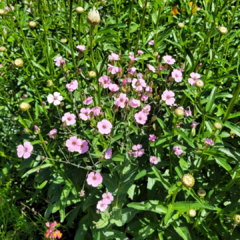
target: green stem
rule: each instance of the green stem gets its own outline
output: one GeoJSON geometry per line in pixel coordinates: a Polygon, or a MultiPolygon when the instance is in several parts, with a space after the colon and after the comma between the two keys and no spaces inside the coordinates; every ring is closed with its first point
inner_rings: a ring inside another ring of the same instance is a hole
{"type": "Polygon", "coordinates": [[[132,19],[133,5],[134,0],[131,1],[131,6],[130,11],[128,23],[128,51],[130,51],[130,31],[132,19]]]}
{"type": "Polygon", "coordinates": [[[178,187],[174,193],[174,194],[172,198],[172,206],[174,204],[176,197],[179,191],[180,187],[178,187]]]}

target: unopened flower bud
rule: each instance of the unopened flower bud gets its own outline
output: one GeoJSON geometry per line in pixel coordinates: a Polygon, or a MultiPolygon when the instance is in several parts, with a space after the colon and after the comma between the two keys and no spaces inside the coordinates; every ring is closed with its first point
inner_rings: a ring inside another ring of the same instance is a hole
{"type": "Polygon", "coordinates": [[[41,156],[41,159],[44,160],[46,158],[43,156],[41,156]]]}
{"type": "Polygon", "coordinates": [[[157,116],[155,115],[151,118],[151,122],[154,122],[157,118],[157,116]]]}
{"type": "Polygon", "coordinates": [[[240,222],[240,215],[235,215],[234,218],[235,222],[239,224],[240,222]]]}
{"type": "Polygon", "coordinates": [[[218,28],[219,33],[223,35],[227,34],[228,30],[226,27],[221,26],[221,27],[218,28]]]}
{"type": "Polygon", "coordinates": [[[152,87],[153,85],[153,81],[152,81],[149,83],[149,87],[152,87]]]}
{"type": "Polygon", "coordinates": [[[60,105],[60,107],[63,107],[64,106],[64,102],[61,102],[60,105]]]}
{"type": "Polygon", "coordinates": [[[184,112],[181,108],[177,108],[177,110],[176,108],[174,112],[177,117],[181,117],[184,116],[184,112]]]}
{"type": "Polygon", "coordinates": [[[23,60],[20,58],[19,58],[15,60],[14,63],[16,67],[22,67],[23,65],[23,60]]]}
{"type": "Polygon", "coordinates": [[[6,47],[2,46],[0,48],[0,52],[4,52],[6,49],[6,47]]]}
{"type": "Polygon", "coordinates": [[[198,88],[203,88],[204,86],[204,82],[203,81],[199,79],[199,80],[196,81],[195,84],[198,88]]]}
{"type": "Polygon", "coordinates": [[[86,168],[88,171],[92,170],[92,167],[90,166],[86,166],[86,168]]]}
{"type": "Polygon", "coordinates": [[[93,78],[96,77],[96,72],[95,71],[91,71],[89,72],[88,73],[89,77],[93,78]]]}
{"type": "Polygon", "coordinates": [[[36,26],[36,22],[32,21],[30,21],[28,25],[30,26],[28,27],[35,28],[36,26]]]}
{"type": "Polygon", "coordinates": [[[214,127],[218,130],[222,129],[222,125],[220,123],[216,122],[214,123],[214,127]]]}
{"type": "Polygon", "coordinates": [[[0,10],[0,16],[6,15],[7,14],[5,10],[1,9],[0,10]]]}
{"type": "Polygon", "coordinates": [[[202,197],[200,198],[205,197],[206,193],[206,191],[202,189],[199,189],[197,193],[198,193],[199,197],[202,197]]]}
{"type": "Polygon", "coordinates": [[[46,102],[42,102],[42,106],[45,107],[46,106],[46,102]]]}
{"type": "Polygon", "coordinates": [[[178,27],[180,28],[184,28],[184,23],[178,23],[178,27]]]}
{"type": "Polygon", "coordinates": [[[188,215],[191,217],[195,217],[196,215],[196,210],[195,209],[191,209],[188,211],[188,215]]]}
{"type": "Polygon", "coordinates": [[[158,52],[154,52],[153,55],[155,57],[159,56],[158,55],[158,52]]]}
{"type": "Polygon", "coordinates": [[[15,116],[12,116],[11,119],[11,121],[15,122],[16,121],[19,119],[15,116]]]}
{"type": "Polygon", "coordinates": [[[97,11],[95,7],[93,9],[92,8],[88,14],[87,18],[88,22],[92,25],[97,25],[99,24],[101,19],[100,18],[99,12],[97,11]]]}
{"type": "Polygon", "coordinates": [[[30,107],[29,103],[25,102],[22,102],[19,107],[20,107],[20,110],[25,111],[27,111],[30,107]]]}
{"type": "Polygon", "coordinates": [[[84,9],[83,8],[79,6],[79,7],[76,8],[77,15],[78,14],[80,14],[84,12],[84,9]]]}
{"type": "Polygon", "coordinates": [[[40,128],[39,130],[38,126],[35,125],[34,128],[36,134],[39,134],[40,132],[40,128]]]}
{"type": "Polygon", "coordinates": [[[61,39],[61,41],[60,39],[61,43],[67,43],[67,39],[61,39]]]}
{"type": "Polygon", "coordinates": [[[194,186],[195,182],[195,180],[193,176],[189,174],[185,174],[182,178],[182,183],[185,187],[190,188],[194,186]]]}
{"type": "Polygon", "coordinates": [[[82,197],[86,194],[85,193],[84,190],[81,190],[79,193],[81,198],[82,197]]]}
{"type": "Polygon", "coordinates": [[[46,86],[49,87],[53,86],[53,84],[52,80],[48,80],[46,83],[46,86]]]}
{"type": "Polygon", "coordinates": [[[26,133],[29,133],[29,130],[26,128],[25,127],[23,131],[26,133]]]}

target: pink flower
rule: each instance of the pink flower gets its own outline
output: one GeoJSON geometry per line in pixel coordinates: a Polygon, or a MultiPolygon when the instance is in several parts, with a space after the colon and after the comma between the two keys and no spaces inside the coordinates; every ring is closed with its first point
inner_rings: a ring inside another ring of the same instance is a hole
{"type": "Polygon", "coordinates": [[[149,64],[147,65],[149,70],[153,72],[155,72],[155,68],[151,65],[149,64]]]}
{"type": "Polygon", "coordinates": [[[102,121],[98,122],[97,126],[100,133],[103,134],[109,134],[111,131],[112,127],[112,123],[110,121],[103,119],[102,121]]]}
{"type": "Polygon", "coordinates": [[[32,150],[33,152],[33,147],[31,143],[27,141],[28,142],[26,142],[22,145],[18,145],[17,148],[17,154],[19,158],[23,157],[25,159],[29,158],[31,154],[32,150]]]}
{"type": "Polygon", "coordinates": [[[126,85],[127,84],[127,80],[125,79],[123,79],[123,85],[126,85]]]}
{"type": "Polygon", "coordinates": [[[111,65],[109,64],[108,63],[108,67],[107,71],[113,73],[111,74],[115,74],[119,72],[119,68],[111,65]]]}
{"type": "Polygon", "coordinates": [[[77,45],[76,48],[81,51],[85,51],[86,49],[85,45],[77,45]]]}
{"type": "Polygon", "coordinates": [[[214,144],[213,140],[209,138],[205,138],[203,139],[207,145],[209,145],[213,146],[214,144]]]}
{"type": "Polygon", "coordinates": [[[140,106],[140,100],[139,100],[132,98],[130,101],[129,105],[134,108],[136,108],[140,106]]]}
{"type": "Polygon", "coordinates": [[[175,101],[174,95],[175,96],[174,92],[166,90],[165,90],[162,95],[162,100],[166,102],[167,105],[173,105],[175,101]]]}
{"type": "Polygon", "coordinates": [[[172,75],[172,79],[173,77],[176,82],[181,82],[182,80],[182,72],[178,70],[174,69],[171,75],[172,75]]]}
{"type": "Polygon", "coordinates": [[[87,180],[88,185],[90,185],[94,187],[96,187],[100,185],[102,183],[103,179],[100,173],[98,173],[98,172],[94,174],[94,172],[90,172],[92,173],[89,173],[86,182],[87,180]]]}
{"type": "Polygon", "coordinates": [[[132,82],[132,79],[131,78],[127,78],[127,82],[130,83],[132,82]]]}
{"type": "Polygon", "coordinates": [[[62,57],[58,57],[53,60],[57,63],[54,64],[57,66],[61,66],[62,63],[65,63],[65,61],[62,57]]]}
{"type": "Polygon", "coordinates": [[[101,107],[95,107],[91,109],[91,113],[92,111],[94,114],[94,116],[99,116],[100,115],[101,107]]]}
{"type": "Polygon", "coordinates": [[[150,43],[148,44],[153,46],[154,44],[154,40],[152,40],[149,42],[150,43]]]}
{"type": "Polygon", "coordinates": [[[151,109],[151,107],[152,106],[148,105],[142,108],[142,112],[147,115],[148,115],[151,109]]]}
{"type": "Polygon", "coordinates": [[[144,94],[142,94],[141,99],[141,101],[145,101],[144,102],[148,100],[148,96],[144,94]]]}
{"type": "Polygon", "coordinates": [[[129,53],[129,57],[132,63],[133,62],[138,60],[138,58],[134,58],[134,53],[132,52],[129,53]]]}
{"type": "Polygon", "coordinates": [[[76,116],[75,115],[70,113],[71,112],[67,112],[67,114],[66,112],[62,118],[62,122],[66,122],[67,126],[72,125],[76,123],[76,116]]]}
{"type": "Polygon", "coordinates": [[[176,155],[181,155],[183,152],[182,148],[180,146],[176,146],[172,149],[174,149],[176,155]]]}
{"type": "Polygon", "coordinates": [[[171,57],[173,56],[168,55],[166,56],[164,56],[163,59],[165,62],[166,63],[170,65],[174,64],[176,60],[171,57]]]}
{"type": "Polygon", "coordinates": [[[150,92],[151,93],[152,92],[152,88],[150,86],[146,86],[145,90],[146,92],[150,92]]]}
{"type": "Polygon", "coordinates": [[[49,136],[51,138],[55,139],[57,134],[57,129],[54,129],[50,131],[49,136]]]}
{"type": "Polygon", "coordinates": [[[79,138],[78,140],[76,136],[74,136],[72,137],[66,141],[66,147],[68,147],[68,151],[72,152],[77,151],[78,151],[79,147],[80,147],[81,141],[79,138]]]}
{"type": "Polygon", "coordinates": [[[105,192],[102,196],[103,200],[106,200],[104,201],[108,202],[109,205],[114,199],[113,195],[111,194],[113,193],[108,192],[106,194],[105,192]]]}
{"type": "Polygon", "coordinates": [[[194,121],[193,121],[191,126],[192,128],[196,128],[196,126],[200,123],[198,123],[194,121]]]}
{"type": "Polygon", "coordinates": [[[192,84],[190,85],[195,86],[196,79],[197,81],[200,77],[201,76],[197,73],[192,72],[190,75],[192,77],[188,79],[189,84],[192,84]]]}
{"type": "Polygon", "coordinates": [[[143,74],[142,73],[138,73],[137,76],[140,80],[143,76],[143,74]]]}
{"type": "Polygon", "coordinates": [[[77,80],[72,80],[71,83],[67,84],[66,83],[66,88],[71,92],[72,92],[78,88],[78,84],[77,80]]]}
{"type": "Polygon", "coordinates": [[[109,89],[111,92],[115,92],[119,90],[119,88],[117,84],[109,84],[109,89]]]}
{"type": "Polygon", "coordinates": [[[92,104],[93,100],[93,97],[89,97],[83,102],[85,105],[89,105],[92,104]]]}
{"type": "Polygon", "coordinates": [[[179,128],[180,128],[180,125],[184,123],[180,122],[178,123],[176,123],[176,127],[179,128]]]}
{"type": "Polygon", "coordinates": [[[108,151],[105,152],[105,159],[111,159],[112,155],[112,149],[110,148],[106,150],[108,151]]]}
{"type": "Polygon", "coordinates": [[[128,68],[128,72],[132,75],[136,72],[136,67],[131,67],[133,68],[128,68]]]}
{"type": "Polygon", "coordinates": [[[79,141],[79,147],[75,150],[81,154],[83,154],[88,151],[89,147],[88,146],[88,142],[85,140],[78,139],[79,141]]]}
{"type": "Polygon", "coordinates": [[[184,114],[186,117],[191,116],[192,116],[192,113],[190,108],[189,106],[188,110],[186,110],[185,109],[184,114]]]}
{"type": "Polygon", "coordinates": [[[119,55],[114,53],[112,53],[109,57],[110,60],[114,61],[119,59],[119,55]]]}
{"type": "Polygon", "coordinates": [[[141,112],[136,113],[134,116],[137,123],[144,125],[146,123],[147,119],[147,115],[145,114],[141,111],[141,112]]]}
{"type": "Polygon", "coordinates": [[[154,134],[150,134],[149,137],[149,141],[155,142],[154,141],[156,140],[156,136],[154,134]]]}
{"type": "Polygon", "coordinates": [[[53,96],[52,94],[49,94],[47,98],[47,99],[49,103],[53,103],[55,106],[60,105],[60,102],[63,98],[60,94],[59,92],[54,92],[53,96]]]}
{"type": "Polygon", "coordinates": [[[108,205],[108,200],[107,202],[104,198],[103,200],[98,201],[97,208],[98,209],[102,212],[103,212],[107,209],[108,205]]]}
{"type": "Polygon", "coordinates": [[[120,93],[119,97],[117,99],[116,97],[114,98],[115,100],[114,104],[118,106],[118,107],[125,108],[125,103],[128,102],[128,99],[126,94],[124,93],[120,93]]]}
{"type": "Polygon", "coordinates": [[[103,84],[103,88],[105,89],[108,88],[111,83],[111,79],[107,76],[105,75],[101,77],[100,76],[99,81],[100,85],[102,83],[103,84]]]}
{"type": "Polygon", "coordinates": [[[153,156],[150,157],[150,162],[156,165],[158,162],[158,161],[157,157],[153,156]]]}
{"type": "Polygon", "coordinates": [[[134,150],[133,155],[136,157],[141,157],[144,153],[144,149],[143,149],[141,144],[136,144],[138,145],[135,145],[131,148],[134,150]]]}
{"type": "Polygon", "coordinates": [[[146,82],[142,79],[136,79],[134,78],[132,82],[132,87],[138,91],[142,91],[144,86],[145,88],[146,86],[146,82]]]}
{"type": "Polygon", "coordinates": [[[89,120],[90,118],[91,109],[89,108],[82,108],[80,111],[79,117],[81,117],[79,118],[85,121],[89,120]]]}
{"type": "Polygon", "coordinates": [[[31,12],[31,9],[29,8],[25,11],[30,12],[31,12]]]}
{"type": "Polygon", "coordinates": [[[140,50],[138,50],[138,55],[141,56],[144,52],[140,50]]]}

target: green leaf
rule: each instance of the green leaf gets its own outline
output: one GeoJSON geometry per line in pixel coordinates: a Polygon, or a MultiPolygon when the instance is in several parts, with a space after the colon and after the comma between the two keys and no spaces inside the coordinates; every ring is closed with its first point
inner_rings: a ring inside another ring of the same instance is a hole
{"type": "Polygon", "coordinates": [[[231,123],[227,121],[224,123],[224,126],[228,128],[234,132],[237,136],[240,136],[240,128],[236,125],[233,123],[231,123]]]}
{"type": "Polygon", "coordinates": [[[159,171],[156,167],[152,167],[152,169],[158,180],[162,183],[166,190],[167,188],[167,190],[170,189],[171,185],[168,181],[164,179],[161,173],[161,171],[159,171]]]}
{"type": "Polygon", "coordinates": [[[126,235],[122,232],[120,232],[116,230],[112,230],[110,231],[105,231],[104,234],[106,237],[106,239],[122,240],[128,240],[129,238],[125,236],[126,235]]]}
{"type": "Polygon", "coordinates": [[[167,225],[168,221],[169,221],[174,211],[174,208],[172,204],[170,204],[169,203],[167,212],[164,218],[164,224],[167,225]]]}
{"type": "Polygon", "coordinates": [[[184,226],[182,221],[181,220],[177,222],[173,222],[173,224],[172,224],[176,232],[185,240],[192,240],[191,234],[190,233],[188,229],[188,227],[184,226]]]}
{"type": "Polygon", "coordinates": [[[215,157],[216,162],[225,169],[229,172],[233,169],[232,168],[226,161],[225,158],[215,157]]]}
{"type": "Polygon", "coordinates": [[[209,97],[206,107],[206,112],[210,112],[214,102],[216,95],[218,87],[216,85],[212,90],[212,91],[209,97]]]}
{"type": "Polygon", "coordinates": [[[118,187],[118,186],[117,182],[116,177],[113,176],[109,174],[103,173],[105,174],[102,174],[103,179],[103,183],[110,192],[115,193],[117,191],[118,187]]]}
{"type": "Polygon", "coordinates": [[[47,37],[48,40],[50,40],[54,41],[61,46],[67,51],[70,53],[71,53],[71,51],[69,47],[65,44],[61,43],[60,41],[56,39],[51,37],[47,37]]]}
{"type": "Polygon", "coordinates": [[[208,204],[197,202],[175,202],[173,205],[174,210],[176,210],[182,212],[187,212],[188,210],[192,208],[194,209],[198,209],[202,208],[210,210],[216,210],[215,207],[212,206],[208,204]]]}
{"type": "Polygon", "coordinates": [[[117,151],[115,151],[112,156],[112,160],[115,161],[121,161],[119,162],[124,161],[124,155],[117,151]]]}
{"type": "Polygon", "coordinates": [[[88,228],[87,228],[86,224],[82,224],[78,229],[75,235],[74,240],[85,240],[85,236],[87,232],[88,228]]]}
{"type": "Polygon", "coordinates": [[[38,168],[39,169],[43,169],[48,168],[52,166],[52,164],[48,163],[47,164],[43,164],[33,168],[25,173],[22,177],[22,178],[26,177],[30,174],[35,172],[36,174],[38,168]]]}
{"type": "Polygon", "coordinates": [[[75,219],[76,219],[80,209],[81,209],[83,202],[81,202],[76,205],[76,206],[72,211],[68,218],[67,225],[71,227],[72,226],[75,219]]]}
{"type": "Polygon", "coordinates": [[[190,138],[186,136],[184,132],[180,130],[176,130],[175,128],[175,130],[180,136],[181,134],[181,136],[188,144],[190,146],[193,148],[195,148],[195,144],[194,146],[192,139],[190,139],[190,138]]]}
{"type": "Polygon", "coordinates": [[[193,64],[194,66],[194,59],[192,54],[189,49],[185,49],[186,53],[186,58],[192,68],[193,64]]]}
{"type": "Polygon", "coordinates": [[[32,60],[31,61],[34,67],[38,68],[39,69],[44,73],[45,73],[46,69],[44,67],[32,60]]]}

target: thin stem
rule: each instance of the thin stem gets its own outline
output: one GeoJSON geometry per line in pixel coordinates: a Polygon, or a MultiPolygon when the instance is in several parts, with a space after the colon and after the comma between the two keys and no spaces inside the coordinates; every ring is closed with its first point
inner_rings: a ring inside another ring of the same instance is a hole
{"type": "Polygon", "coordinates": [[[133,5],[134,0],[131,1],[131,6],[130,11],[128,23],[128,49],[130,52],[130,31],[132,19],[133,5]]]}

